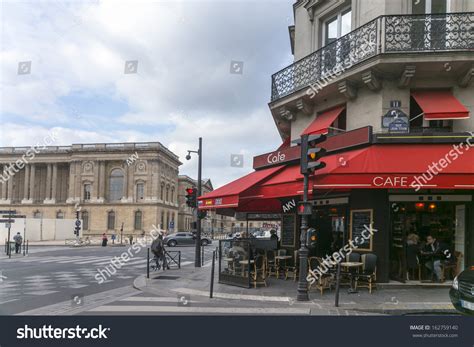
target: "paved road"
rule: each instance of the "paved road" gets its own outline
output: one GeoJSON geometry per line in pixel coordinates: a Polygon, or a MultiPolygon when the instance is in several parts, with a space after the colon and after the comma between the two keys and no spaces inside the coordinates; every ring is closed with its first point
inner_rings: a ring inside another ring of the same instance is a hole
{"type": "MultiPolygon", "coordinates": [[[[40,308],[54,309],[56,314],[72,309],[71,313],[77,313],[88,301],[98,306],[108,301],[140,293],[132,287],[133,281],[137,276],[146,273],[146,249],[142,249],[138,252],[128,247],[99,247],[93,246],[80,248],[40,246],[31,248],[28,256],[17,255],[13,254],[10,260],[3,253],[0,257],[0,314],[5,315],[17,314],[34,310],[39,314],[43,313],[40,308]],[[119,257],[126,251],[133,255],[127,263],[115,271],[110,262],[115,257],[119,257]],[[100,270],[104,275],[102,283],[98,283],[100,270]],[[108,269],[114,275],[108,276],[104,269],[108,269]],[[58,309],[58,303],[62,304],[58,309]]],[[[194,247],[176,247],[169,250],[182,250],[181,263],[183,267],[194,266],[194,247]]],[[[212,252],[213,246],[206,247],[206,258],[212,252]]]]}

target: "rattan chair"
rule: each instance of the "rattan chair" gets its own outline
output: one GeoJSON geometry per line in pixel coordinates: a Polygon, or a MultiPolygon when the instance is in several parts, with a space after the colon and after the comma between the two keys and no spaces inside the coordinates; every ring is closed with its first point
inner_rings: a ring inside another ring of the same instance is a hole
{"type": "Polygon", "coordinates": [[[271,250],[267,250],[266,253],[265,260],[267,275],[269,278],[272,274],[276,276],[276,266],[275,255],[275,251],[271,250]]]}
{"type": "Polygon", "coordinates": [[[369,289],[369,293],[372,293],[372,288],[376,289],[376,269],[377,255],[369,253],[362,255],[362,264],[363,262],[362,272],[356,275],[355,288],[360,287],[364,287],[369,289]]]}
{"type": "Polygon", "coordinates": [[[293,280],[295,281],[297,280],[299,264],[299,254],[298,250],[295,250],[294,253],[293,265],[291,266],[287,266],[286,269],[285,276],[285,280],[287,279],[290,272],[291,272],[293,276],[293,280]]]}
{"type": "Polygon", "coordinates": [[[258,255],[254,258],[253,269],[252,271],[250,271],[251,282],[254,284],[254,288],[256,288],[258,283],[259,284],[263,284],[267,287],[266,280],[266,275],[265,260],[263,256],[261,255],[258,255]]]}

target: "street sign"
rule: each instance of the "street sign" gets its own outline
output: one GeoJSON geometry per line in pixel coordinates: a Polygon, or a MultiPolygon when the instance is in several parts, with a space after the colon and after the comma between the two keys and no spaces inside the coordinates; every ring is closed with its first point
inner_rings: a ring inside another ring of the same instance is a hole
{"type": "Polygon", "coordinates": [[[16,220],[10,219],[0,219],[0,223],[14,223],[15,221],[16,220]]]}
{"type": "Polygon", "coordinates": [[[3,218],[27,218],[26,215],[2,215],[3,218]]]}
{"type": "Polygon", "coordinates": [[[8,210],[0,210],[0,214],[16,214],[16,210],[10,210],[12,211],[8,210]]]}
{"type": "Polygon", "coordinates": [[[78,228],[81,224],[81,221],[80,220],[76,220],[75,224],[78,228]]]}

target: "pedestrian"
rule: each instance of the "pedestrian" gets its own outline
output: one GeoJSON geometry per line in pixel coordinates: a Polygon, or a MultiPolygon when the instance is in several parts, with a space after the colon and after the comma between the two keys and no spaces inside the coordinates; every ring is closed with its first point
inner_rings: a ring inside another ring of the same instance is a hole
{"type": "Polygon", "coordinates": [[[20,250],[22,243],[23,240],[21,235],[19,231],[13,238],[15,242],[15,252],[16,254],[20,253],[20,250]]]}
{"type": "Polygon", "coordinates": [[[133,235],[129,235],[129,239],[130,245],[132,245],[133,239],[133,235]]]}
{"type": "Polygon", "coordinates": [[[114,234],[111,235],[112,242],[114,245],[115,238],[116,240],[116,235],[114,234]]]}
{"type": "Polygon", "coordinates": [[[108,239],[106,233],[103,233],[102,238],[102,247],[108,246],[107,245],[108,239]]]}

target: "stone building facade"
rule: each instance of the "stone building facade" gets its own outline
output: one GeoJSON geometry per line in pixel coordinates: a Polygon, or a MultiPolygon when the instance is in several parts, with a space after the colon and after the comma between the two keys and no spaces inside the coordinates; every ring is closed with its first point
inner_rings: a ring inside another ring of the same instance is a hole
{"type": "Polygon", "coordinates": [[[1,182],[0,209],[13,209],[29,218],[76,218],[76,210],[80,209],[80,216],[83,221],[83,235],[98,235],[106,232],[119,234],[122,226],[124,235],[141,234],[150,230],[154,224],[167,229],[175,224],[178,213],[178,199],[177,195],[179,158],[159,142],[144,143],[74,144],[70,146],[49,146],[41,148],[17,147],[8,147],[0,148],[1,182]]]}

